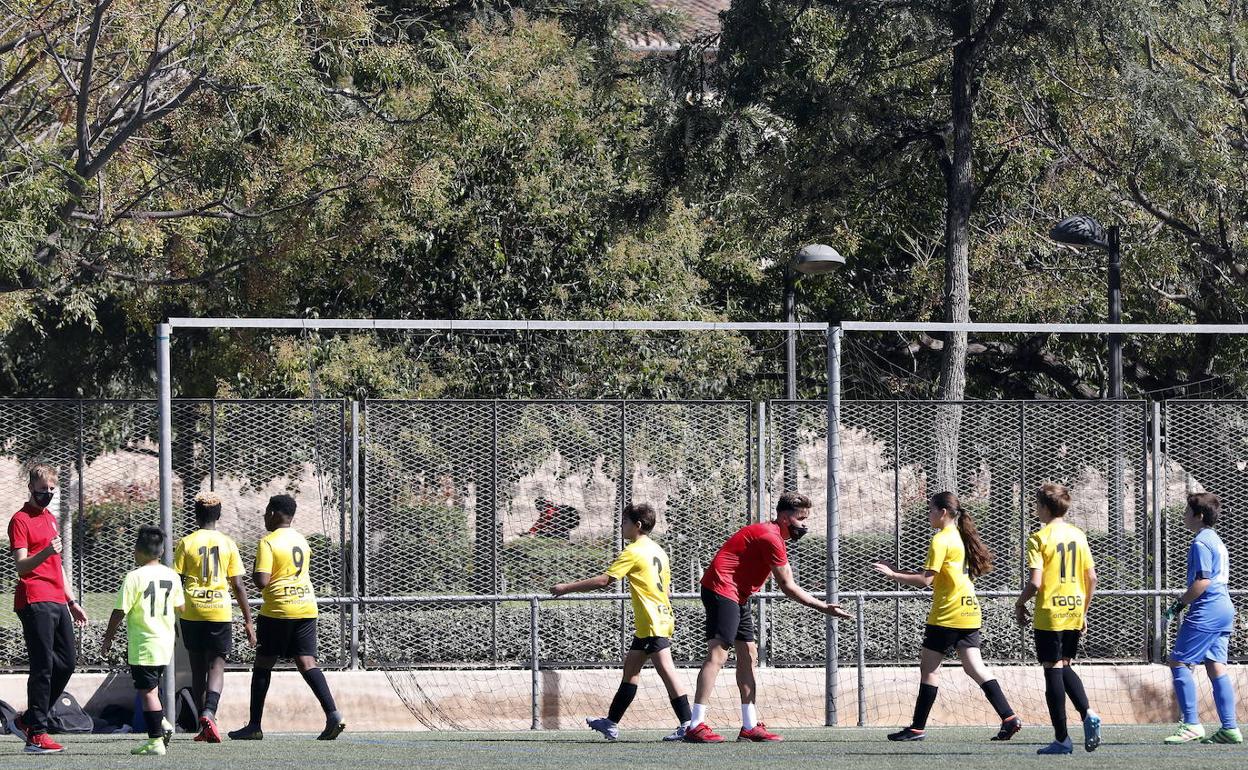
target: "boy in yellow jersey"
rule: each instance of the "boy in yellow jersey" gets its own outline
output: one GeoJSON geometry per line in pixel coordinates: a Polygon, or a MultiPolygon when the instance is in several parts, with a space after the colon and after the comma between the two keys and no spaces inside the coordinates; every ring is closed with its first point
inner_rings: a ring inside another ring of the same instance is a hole
{"type": "Polygon", "coordinates": [[[624,659],[622,681],[612,701],[607,718],[586,719],[588,726],[614,742],[618,736],[618,724],[636,695],[641,671],[648,659],[652,659],[656,670],[665,684],[670,701],[679,721],[679,729],[664,738],[665,742],[681,740],[691,718],[691,711],[686,690],[678,679],[669,648],[674,628],[674,618],[669,598],[670,578],[669,560],[663,549],[648,536],[656,522],[655,512],[648,503],[625,506],[621,527],[623,539],[629,543],[604,574],[574,582],[558,584],[550,592],[555,596],[606,588],[615,579],[628,578],[636,628],[636,634],[624,659]]]}
{"type": "Polygon", "coordinates": [[[135,755],[165,755],[173,728],[164,720],[159,691],[160,681],[173,655],[175,643],[175,614],[183,608],[184,598],[181,582],[176,573],[159,563],[165,547],[165,535],[159,527],[143,526],[138,530],[134,556],[138,568],[127,573],[101,643],[101,655],[108,656],[114,636],[123,619],[127,626],[127,656],[136,690],[141,694],[148,739],[130,752],[135,755]]]}
{"type": "Polygon", "coordinates": [[[1047,482],[1036,491],[1035,512],[1043,526],[1028,539],[1026,554],[1029,579],[1016,603],[1016,617],[1021,627],[1030,619],[1026,603],[1035,596],[1034,632],[1037,657],[1044,667],[1047,703],[1055,734],[1054,743],[1038,750],[1038,754],[1071,754],[1074,747],[1067,731],[1065,701],[1068,696],[1082,718],[1085,750],[1091,753],[1100,743],[1100,718],[1089,706],[1083,683],[1071,666],[1082,631],[1086,629],[1086,615],[1097,581],[1094,562],[1084,532],[1063,520],[1071,504],[1070,492],[1062,485],[1047,482]]]}
{"type": "Polygon", "coordinates": [[[200,732],[194,741],[221,743],[221,736],[214,721],[223,685],[226,659],[232,650],[232,611],[226,588],[231,590],[241,610],[248,642],[253,646],[257,644],[246,589],[243,583],[244,570],[235,541],[215,529],[221,514],[221,499],[210,491],[196,496],[194,508],[198,529],[180,541],[175,550],[173,569],[182,576],[187,604],[180,621],[183,642],[188,652],[191,671],[193,699],[200,710],[200,732]]]}
{"type": "Polygon", "coordinates": [[[316,661],[317,605],[310,577],[311,550],[305,538],[291,527],[296,511],[296,503],[291,495],[271,496],[264,515],[265,528],[270,532],[258,544],[253,576],[255,583],[262,591],[262,603],[257,624],[258,644],[251,685],[250,718],[247,725],[227,734],[233,740],[263,740],[262,716],[273,667],[280,658],[291,658],[318,700],[326,716],[326,726],[317,740],[333,740],[346,728],[342,715],[337,709],[328,684],[316,661]]]}
{"type": "Polygon", "coordinates": [[[956,495],[947,491],[934,494],[929,501],[929,522],[936,532],[931,541],[922,571],[901,571],[886,562],[877,562],[872,566],[880,573],[901,584],[920,588],[933,587],[932,605],[927,618],[920,659],[920,685],[911,725],[887,736],[890,741],[924,741],[926,723],[937,697],[939,669],[948,652],[955,650],[966,673],[978,683],[1001,720],[1001,726],[992,741],[1008,741],[1023,728],[1021,719],[1015,715],[999,684],[982,662],[981,611],[972,580],[992,570],[992,554],[980,537],[970,512],[963,509],[956,495]]]}

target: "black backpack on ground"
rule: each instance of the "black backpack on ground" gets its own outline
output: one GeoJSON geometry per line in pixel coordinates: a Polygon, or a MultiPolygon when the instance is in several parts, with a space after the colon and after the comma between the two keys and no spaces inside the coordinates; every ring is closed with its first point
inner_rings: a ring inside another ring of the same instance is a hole
{"type": "Polygon", "coordinates": [[[10,735],[9,722],[16,717],[17,713],[16,709],[6,702],[0,699],[0,735],[10,735]]]}
{"type": "Polygon", "coordinates": [[[196,705],[190,687],[183,687],[177,691],[175,699],[176,705],[176,723],[178,728],[185,732],[197,732],[199,728],[199,710],[196,705]]]}
{"type": "Polygon", "coordinates": [[[70,693],[64,692],[59,697],[52,707],[49,717],[49,732],[54,734],[69,733],[92,733],[94,728],[94,723],[91,717],[85,713],[80,705],[70,693]]]}

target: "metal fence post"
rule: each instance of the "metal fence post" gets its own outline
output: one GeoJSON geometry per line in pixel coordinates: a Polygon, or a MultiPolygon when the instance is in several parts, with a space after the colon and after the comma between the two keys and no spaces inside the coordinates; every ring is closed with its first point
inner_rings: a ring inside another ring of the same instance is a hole
{"type": "MultiPolygon", "coordinates": [[[[767,471],[766,452],[769,435],[767,431],[767,422],[768,416],[766,402],[760,401],[757,406],[758,443],[757,516],[752,522],[762,522],[767,514],[767,471]]],[[[760,666],[767,666],[769,656],[768,611],[768,600],[761,597],[758,600],[758,660],[760,666]]]]}
{"type": "Polygon", "coordinates": [[[537,597],[530,597],[530,621],[529,625],[530,645],[531,699],[531,730],[537,730],[541,728],[540,707],[539,649],[538,625],[539,621],[539,601],[537,597]]]}
{"type": "Polygon", "coordinates": [[[217,472],[217,400],[214,398],[209,401],[210,412],[209,417],[209,491],[215,491],[215,483],[217,472]]]}
{"type": "MultiPolygon", "coordinates": [[[[894,401],[893,437],[893,495],[895,524],[894,533],[894,564],[901,564],[901,541],[902,521],[901,506],[900,451],[901,438],[900,427],[901,401],[894,401]]],[[[900,599],[894,599],[894,613],[895,617],[894,636],[894,657],[900,659],[901,622],[900,599]]]]}
{"type": "MultiPolygon", "coordinates": [[[[838,485],[840,469],[839,426],[841,389],[840,369],[841,363],[841,348],[843,331],[839,325],[829,327],[827,345],[827,376],[828,380],[827,405],[826,459],[827,465],[826,489],[827,501],[825,598],[830,603],[836,603],[839,592],[839,508],[838,485]]],[[[837,722],[838,629],[836,619],[826,615],[825,626],[825,725],[834,726],[837,722]]]]}
{"type": "MultiPolygon", "coordinates": [[[[1020,518],[1019,527],[1019,561],[1018,566],[1022,579],[1018,585],[1022,585],[1029,577],[1026,563],[1028,500],[1029,495],[1027,485],[1026,462],[1026,424],[1025,403],[1020,402],[1018,406],[1018,452],[1019,514],[1020,518]]],[[[1018,633],[1020,649],[1027,649],[1027,644],[1026,640],[1027,634],[1025,627],[1019,626],[1018,633]]]]}
{"type": "MultiPolygon", "coordinates": [[[[615,525],[616,553],[623,549],[622,521],[624,509],[630,494],[628,479],[627,444],[627,401],[621,401],[619,418],[620,460],[618,492],[618,507],[615,525]]],[[[628,648],[629,640],[626,605],[625,600],[620,600],[618,604],[619,618],[618,624],[619,638],[619,649],[622,656],[628,648]]],[[[626,576],[621,582],[621,590],[626,592],[629,581],[626,576]]]]}
{"type": "Polygon", "coordinates": [[[350,412],[350,533],[348,574],[351,602],[349,617],[350,634],[348,654],[350,670],[358,670],[360,666],[359,646],[360,634],[359,619],[360,590],[359,579],[359,542],[360,478],[360,414],[358,401],[352,400],[350,412]]]}
{"type": "MultiPolygon", "coordinates": [[[[172,436],[170,346],[172,329],[169,323],[162,323],[157,326],[158,419],[159,429],[159,491],[161,526],[171,536],[173,532],[172,484],[172,436]]],[[[161,689],[166,717],[173,723],[176,719],[175,685],[176,679],[176,657],[167,666],[161,689]]],[[[172,566],[173,548],[166,548],[162,561],[167,566],[172,566]]]]}
{"type": "Polygon", "coordinates": [[[860,593],[856,598],[856,651],[857,673],[857,724],[860,728],[865,725],[867,712],[866,703],[866,685],[865,640],[865,599],[860,593]]]}
{"type": "Polygon", "coordinates": [[[1164,491],[1162,476],[1164,472],[1162,421],[1162,410],[1160,402],[1152,402],[1152,427],[1151,432],[1152,470],[1153,578],[1153,587],[1156,592],[1153,598],[1153,660],[1158,663],[1163,662],[1163,654],[1166,641],[1163,637],[1162,606],[1162,597],[1160,592],[1163,586],[1162,555],[1164,491]]]}
{"type": "MultiPolygon", "coordinates": [[[[74,583],[78,601],[82,601],[84,597],[85,538],[86,527],[85,521],[85,425],[83,400],[79,399],[77,414],[77,444],[76,461],[77,487],[77,531],[73,532],[74,583]]],[[[171,543],[173,536],[171,532],[167,534],[171,543]]]]}
{"type": "MultiPolygon", "coordinates": [[[[501,525],[499,518],[499,503],[498,499],[499,477],[499,432],[498,399],[491,401],[491,482],[490,486],[491,504],[491,592],[497,594],[503,591],[499,565],[501,525]]],[[[499,602],[491,601],[491,655],[494,662],[498,662],[498,620],[499,602]]]]}

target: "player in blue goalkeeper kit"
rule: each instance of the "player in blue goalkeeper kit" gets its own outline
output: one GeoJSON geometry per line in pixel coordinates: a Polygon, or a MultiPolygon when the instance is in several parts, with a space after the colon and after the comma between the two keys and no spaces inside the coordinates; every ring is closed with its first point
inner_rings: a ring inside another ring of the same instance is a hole
{"type": "Polygon", "coordinates": [[[1168,620],[1187,609],[1169,658],[1174,688],[1181,715],[1176,732],[1165,739],[1166,745],[1190,742],[1240,744],[1243,738],[1236,721],[1236,702],[1231,679],[1227,671],[1228,645],[1235,618],[1234,606],[1228,593],[1228,577],[1229,567],[1226,548],[1214,528],[1220,515],[1220,499],[1212,493],[1189,494],[1185,511],[1185,524],[1195,535],[1187,554],[1186,591],[1167,612],[1168,620]],[[1201,662],[1205,665],[1212,687],[1215,704],[1221,723],[1221,728],[1208,737],[1198,717],[1196,687],[1192,668],[1201,662]]]}

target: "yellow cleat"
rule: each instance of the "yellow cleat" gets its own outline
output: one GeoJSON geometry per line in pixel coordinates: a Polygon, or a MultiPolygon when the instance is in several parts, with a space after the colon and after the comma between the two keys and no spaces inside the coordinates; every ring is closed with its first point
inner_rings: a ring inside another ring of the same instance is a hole
{"type": "Polygon", "coordinates": [[[157,755],[164,756],[167,752],[163,738],[158,736],[154,738],[149,738],[138,746],[131,750],[131,755],[157,755]]]}

